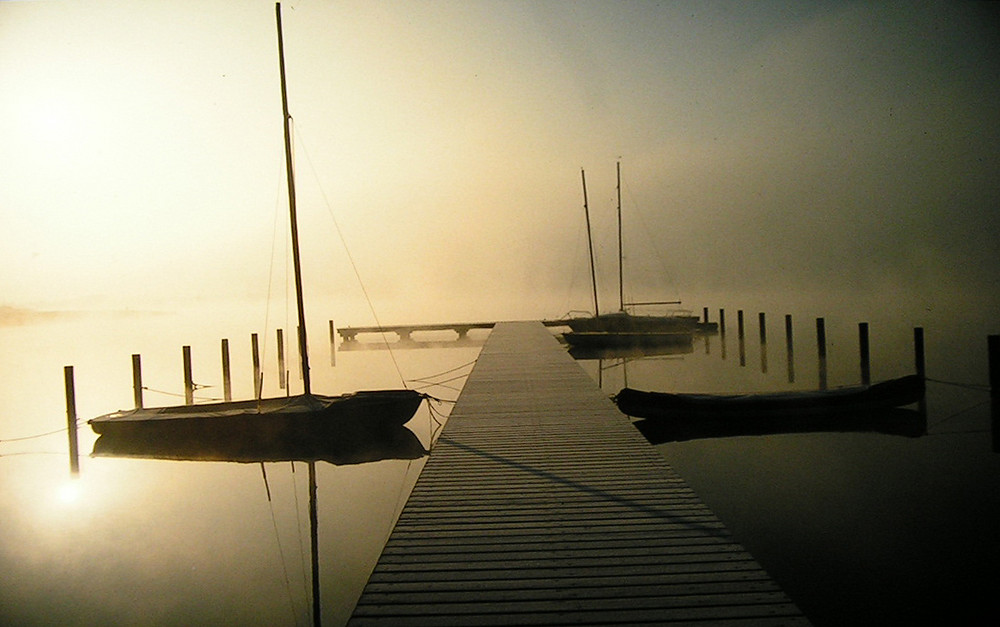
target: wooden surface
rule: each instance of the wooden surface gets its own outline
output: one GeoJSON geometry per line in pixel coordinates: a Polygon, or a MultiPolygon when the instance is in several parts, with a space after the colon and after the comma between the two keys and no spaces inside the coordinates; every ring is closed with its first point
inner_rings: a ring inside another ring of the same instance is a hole
{"type": "Polygon", "coordinates": [[[804,625],[809,623],[775,583],[636,430],[541,323],[500,323],[494,328],[357,604],[350,625],[490,625],[625,624],[804,625]]]}

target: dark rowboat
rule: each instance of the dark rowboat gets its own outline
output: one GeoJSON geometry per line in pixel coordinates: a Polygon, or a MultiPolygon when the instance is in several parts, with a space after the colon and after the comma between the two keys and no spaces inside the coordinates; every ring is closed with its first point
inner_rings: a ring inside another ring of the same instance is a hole
{"type": "Polygon", "coordinates": [[[868,386],[856,386],[814,391],[735,395],[681,394],[642,391],[629,388],[622,389],[614,398],[620,410],[627,415],[650,419],[665,420],[694,417],[733,420],[764,418],[803,418],[852,413],[875,412],[911,404],[924,399],[925,383],[922,376],[910,375],[868,386]]]}
{"type": "Polygon", "coordinates": [[[136,409],[113,412],[92,419],[88,422],[97,434],[134,437],[140,435],[214,438],[226,436],[243,440],[251,447],[274,442],[295,442],[304,437],[320,440],[338,435],[345,431],[362,429],[375,432],[401,426],[411,419],[425,396],[413,390],[374,390],[336,396],[308,395],[194,405],[136,409]]]}

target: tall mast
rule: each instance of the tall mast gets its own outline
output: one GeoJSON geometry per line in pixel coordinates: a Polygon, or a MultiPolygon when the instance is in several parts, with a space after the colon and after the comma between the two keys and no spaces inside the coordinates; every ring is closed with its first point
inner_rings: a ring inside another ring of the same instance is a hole
{"type": "Polygon", "coordinates": [[[581,174],[583,189],[583,196],[587,230],[589,252],[593,294],[595,313],[595,317],[599,315],[598,299],[596,278],[595,263],[591,229],[591,225],[588,206],[585,173],[581,168],[581,174]]]}
{"type": "Polygon", "coordinates": [[[299,352],[302,366],[305,395],[311,394],[310,376],[307,347],[306,329],[301,268],[298,236],[293,165],[291,147],[291,117],[289,113],[286,89],[286,78],[284,61],[280,3],[276,3],[276,14],[281,91],[283,116],[284,143],[287,183],[289,202],[290,224],[298,322],[299,330],[298,334],[299,352]]]}
{"type": "Polygon", "coordinates": [[[622,233],[621,185],[620,176],[620,161],[616,162],[617,196],[617,210],[618,232],[618,248],[619,292],[620,311],[625,312],[623,289],[623,256],[622,233]]]}

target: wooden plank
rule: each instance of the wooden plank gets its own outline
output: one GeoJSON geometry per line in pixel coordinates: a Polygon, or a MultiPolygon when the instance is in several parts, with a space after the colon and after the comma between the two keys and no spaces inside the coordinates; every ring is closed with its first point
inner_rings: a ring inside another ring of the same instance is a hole
{"type": "Polygon", "coordinates": [[[650,624],[808,625],[800,611],[687,485],[651,447],[540,323],[501,323],[495,326],[356,606],[350,625],[650,624]]]}

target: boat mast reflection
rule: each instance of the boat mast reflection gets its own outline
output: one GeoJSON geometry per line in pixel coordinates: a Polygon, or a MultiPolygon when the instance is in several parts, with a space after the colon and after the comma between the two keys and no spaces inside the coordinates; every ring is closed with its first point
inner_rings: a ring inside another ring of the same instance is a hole
{"type": "Polygon", "coordinates": [[[182,461],[260,463],[263,471],[264,462],[304,462],[308,464],[309,478],[309,511],[313,625],[321,625],[319,570],[316,462],[325,462],[335,465],[352,465],[387,460],[414,460],[429,454],[415,434],[404,426],[377,429],[348,425],[340,430],[335,437],[282,439],[262,442],[259,438],[245,439],[230,436],[210,437],[194,437],[190,432],[178,431],[174,433],[164,431],[151,438],[147,432],[128,434],[103,434],[96,440],[92,455],[99,457],[119,457],[182,461]]]}

